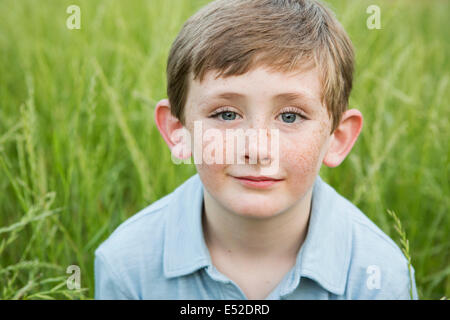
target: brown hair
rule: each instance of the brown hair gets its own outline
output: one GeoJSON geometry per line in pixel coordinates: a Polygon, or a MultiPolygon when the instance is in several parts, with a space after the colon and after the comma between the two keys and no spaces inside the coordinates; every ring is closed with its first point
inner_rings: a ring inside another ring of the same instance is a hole
{"type": "Polygon", "coordinates": [[[352,44],[343,27],[337,20],[332,11],[316,0],[216,0],[202,8],[187,20],[173,43],[169,54],[167,66],[167,93],[171,106],[171,113],[184,124],[184,115],[183,111],[187,98],[191,73],[194,80],[198,78],[202,81],[205,74],[212,70],[218,71],[217,77],[222,76],[242,75],[256,67],[265,66],[274,71],[291,72],[301,69],[309,62],[318,67],[322,89],[321,99],[332,119],[332,133],[339,124],[342,114],[347,108],[349,96],[351,92],[354,66],[354,52],[352,44]]]}

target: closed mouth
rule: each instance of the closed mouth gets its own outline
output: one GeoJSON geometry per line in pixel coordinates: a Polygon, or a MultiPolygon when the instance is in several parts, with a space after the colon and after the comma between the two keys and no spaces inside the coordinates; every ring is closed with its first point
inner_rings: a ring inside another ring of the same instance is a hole
{"type": "Polygon", "coordinates": [[[280,181],[284,179],[279,179],[263,176],[242,176],[240,177],[235,177],[235,178],[243,180],[260,181],[280,181]]]}

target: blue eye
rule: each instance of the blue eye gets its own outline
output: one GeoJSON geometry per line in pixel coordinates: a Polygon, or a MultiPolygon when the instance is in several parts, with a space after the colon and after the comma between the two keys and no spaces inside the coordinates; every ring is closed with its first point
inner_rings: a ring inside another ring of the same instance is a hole
{"type": "Polygon", "coordinates": [[[235,112],[227,111],[226,112],[222,112],[221,114],[221,118],[224,120],[235,120],[236,116],[236,113],[235,112]]]}
{"type": "MultiPolygon", "coordinates": [[[[238,115],[236,112],[232,111],[222,111],[212,115],[211,118],[216,118],[220,117],[220,120],[227,121],[232,121],[237,119],[238,115]]],[[[283,122],[288,123],[292,123],[296,122],[298,116],[299,117],[303,118],[302,116],[295,112],[284,112],[280,114],[283,122]]]]}
{"type": "Polygon", "coordinates": [[[293,113],[285,112],[287,113],[282,113],[281,115],[284,122],[289,123],[294,123],[296,119],[297,115],[298,114],[293,113]]]}
{"type": "Polygon", "coordinates": [[[234,112],[230,111],[224,111],[226,112],[222,112],[216,115],[220,115],[222,120],[231,121],[229,120],[234,120],[236,119],[236,115],[238,115],[234,112]]]}

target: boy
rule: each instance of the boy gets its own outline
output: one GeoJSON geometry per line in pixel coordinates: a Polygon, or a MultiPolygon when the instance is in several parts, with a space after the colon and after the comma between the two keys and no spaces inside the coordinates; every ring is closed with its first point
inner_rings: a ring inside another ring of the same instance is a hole
{"type": "Polygon", "coordinates": [[[168,99],[160,100],[155,109],[155,121],[173,156],[185,160],[193,155],[198,173],[189,179],[173,192],[144,209],[123,223],[95,252],[96,299],[410,299],[410,289],[417,300],[413,269],[410,277],[406,259],[393,241],[376,226],[356,207],[340,195],[318,175],[322,163],[330,167],[337,167],[351,150],[362,128],[363,119],[359,110],[347,108],[352,82],[354,57],[352,45],[343,28],[329,9],[315,0],[217,0],[204,7],[188,20],[172,46],[167,65],[168,99]],[[235,152],[232,140],[241,136],[243,131],[256,133],[270,142],[251,140],[235,152]],[[223,161],[224,152],[231,158],[223,161]],[[207,131],[214,133],[206,139],[207,131]]]}

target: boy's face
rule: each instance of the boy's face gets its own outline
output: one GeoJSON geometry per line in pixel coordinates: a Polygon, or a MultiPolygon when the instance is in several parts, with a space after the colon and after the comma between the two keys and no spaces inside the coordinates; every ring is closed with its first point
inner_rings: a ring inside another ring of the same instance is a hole
{"type": "MultiPolygon", "coordinates": [[[[261,67],[240,76],[214,79],[214,73],[209,71],[202,83],[191,80],[190,89],[185,109],[185,126],[194,138],[194,123],[201,121],[203,132],[212,128],[220,130],[223,134],[223,147],[227,145],[225,129],[262,129],[267,130],[270,141],[272,129],[277,131],[279,140],[270,143],[279,143],[278,155],[271,154],[270,145],[265,149],[258,144],[246,142],[244,165],[236,163],[228,164],[208,164],[204,163],[196,165],[202,182],[215,205],[240,215],[263,218],[273,216],[293,207],[305,196],[312,186],[328,148],[330,139],[331,121],[324,106],[320,102],[321,89],[317,70],[313,69],[295,74],[276,73],[261,67]],[[238,177],[251,176],[260,178],[263,159],[266,166],[269,162],[278,161],[276,172],[270,175],[277,182],[263,183],[255,183],[238,177]],[[250,151],[258,151],[262,155],[254,165],[249,162],[250,151]],[[234,93],[242,96],[232,95],[218,97],[222,93],[234,93]]],[[[195,140],[191,150],[194,154],[195,144],[202,143],[195,140]]],[[[208,144],[203,141],[202,149],[208,144]]]]}

